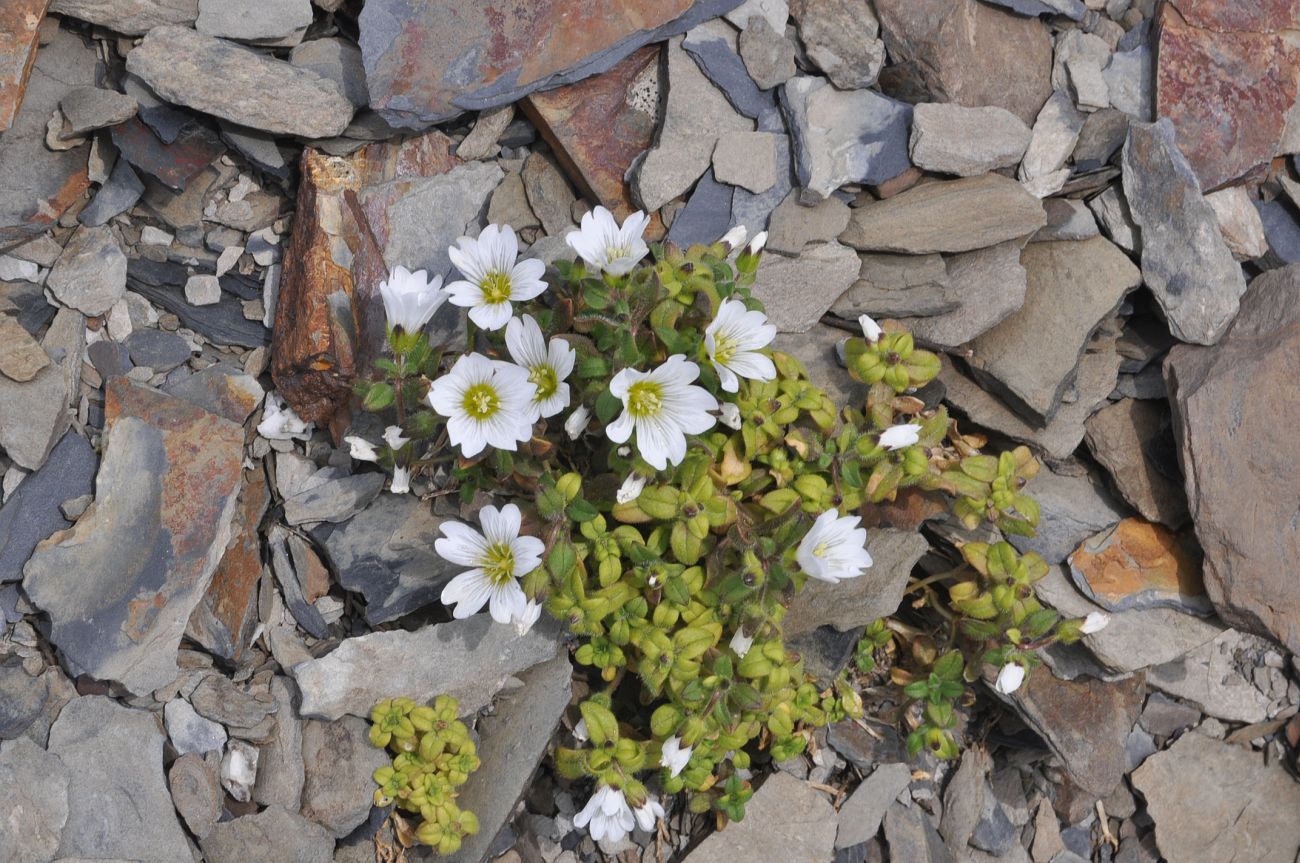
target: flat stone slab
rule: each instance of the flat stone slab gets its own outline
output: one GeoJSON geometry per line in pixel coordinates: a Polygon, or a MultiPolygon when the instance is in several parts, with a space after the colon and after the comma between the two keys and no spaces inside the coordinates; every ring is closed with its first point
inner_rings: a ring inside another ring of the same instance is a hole
{"type": "Polygon", "coordinates": [[[27,477],[0,509],[0,583],[21,580],[24,565],[39,543],[51,535],[70,526],[72,522],[63,516],[59,506],[65,501],[92,493],[98,459],[92,447],[78,434],[69,431],[56,445],[45,465],[27,477]]]}
{"type": "Polygon", "coordinates": [[[803,253],[794,259],[773,255],[766,258],[756,274],[752,293],[765,304],[770,321],[782,332],[805,332],[813,327],[858,277],[861,268],[858,256],[852,249],[835,242],[807,246],[803,253]]]}
{"type": "Polygon", "coordinates": [[[1168,607],[1194,614],[1209,615],[1212,609],[1201,578],[1198,549],[1193,538],[1185,534],[1178,535],[1161,526],[1129,517],[1113,527],[1086,540],[1069,558],[1071,575],[1077,587],[1091,599],[1109,611],[1123,611],[1135,608],[1168,607]]]}
{"type": "Polygon", "coordinates": [[[833,858],[837,825],[836,813],[823,795],[808,784],[783,771],[770,775],[746,805],[745,819],[709,836],[686,859],[687,863],[732,863],[737,860],[829,861],[833,858]]]}
{"type": "Polygon", "coordinates": [[[126,35],[143,35],[158,26],[166,24],[187,25],[193,24],[199,13],[199,0],[53,0],[48,11],[96,24],[126,35]]]}

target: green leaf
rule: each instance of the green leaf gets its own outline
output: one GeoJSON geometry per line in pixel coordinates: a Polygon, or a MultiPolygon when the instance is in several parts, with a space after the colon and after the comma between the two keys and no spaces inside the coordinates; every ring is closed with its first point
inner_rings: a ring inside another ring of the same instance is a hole
{"type": "Polygon", "coordinates": [[[570,503],[567,509],[569,516],[574,520],[581,523],[590,521],[599,515],[598,510],[589,502],[583,499],[579,498],[570,503]]]}
{"type": "Polygon", "coordinates": [[[376,382],[371,385],[362,403],[364,409],[371,412],[377,412],[391,407],[395,400],[395,390],[390,384],[383,382],[376,382]]]}
{"type": "Polygon", "coordinates": [[[607,376],[610,370],[608,362],[601,356],[582,356],[577,362],[575,367],[578,377],[582,379],[599,378],[607,376]]]}
{"type": "Polygon", "coordinates": [[[652,734],[657,738],[665,739],[673,734],[680,724],[683,718],[683,710],[670,703],[659,706],[653,713],[650,720],[652,734]]]}
{"type": "Polygon", "coordinates": [[[547,567],[555,579],[561,581],[566,580],[577,564],[577,556],[575,547],[571,542],[561,539],[556,542],[547,556],[547,567]]]}
{"type": "Polygon", "coordinates": [[[623,407],[621,400],[613,395],[607,388],[597,396],[595,403],[595,411],[598,419],[603,423],[609,423],[623,407]]]}

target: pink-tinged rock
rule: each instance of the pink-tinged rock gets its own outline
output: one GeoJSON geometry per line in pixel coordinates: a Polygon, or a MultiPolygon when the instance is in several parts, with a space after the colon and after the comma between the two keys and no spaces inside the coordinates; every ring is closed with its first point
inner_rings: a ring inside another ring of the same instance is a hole
{"type": "Polygon", "coordinates": [[[1190,25],[1214,30],[1272,32],[1289,29],[1300,29],[1300,5],[1291,0],[1190,0],[1170,0],[1172,4],[1190,25]]]}
{"type": "Polygon", "coordinates": [[[176,653],[188,619],[203,595],[228,542],[240,484],[244,427],[180,399],[114,377],[107,383],[105,449],[96,482],[96,498],[73,528],[56,534],[40,544],[24,569],[24,590],[36,606],[49,614],[52,624],[51,639],[71,665],[96,679],[119,682],[138,695],[171,683],[177,673],[176,653]]]}
{"type": "Polygon", "coordinates": [[[0,131],[7,129],[18,112],[36,53],[38,27],[50,0],[11,0],[0,6],[0,131]]]}
{"type": "MultiPolygon", "coordinates": [[[[1165,4],[1156,19],[1159,28],[1156,81],[1157,116],[1170,118],[1176,127],[1178,145],[1190,162],[1203,190],[1209,191],[1261,173],[1280,148],[1286,124],[1286,115],[1296,101],[1300,62],[1300,48],[1280,34],[1250,29],[1212,29],[1195,26],[1171,5],[1165,4]]],[[[1244,13],[1211,15],[1220,4],[1201,0],[1181,4],[1197,11],[1193,19],[1223,28],[1225,23],[1270,26],[1264,16],[1244,13]]]]}

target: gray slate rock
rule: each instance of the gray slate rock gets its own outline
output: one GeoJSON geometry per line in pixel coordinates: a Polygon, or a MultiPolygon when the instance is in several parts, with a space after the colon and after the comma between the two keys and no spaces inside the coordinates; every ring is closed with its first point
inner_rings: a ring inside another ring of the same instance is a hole
{"type": "Polygon", "coordinates": [[[1264,721],[1268,716],[1272,701],[1269,695],[1261,692],[1241,670],[1253,666],[1270,647],[1268,642],[1258,637],[1229,629],[1178,658],[1147,670],[1150,685],[1168,694],[1196,704],[1207,714],[1223,720],[1251,724],[1264,721]]]}
{"type": "Polygon", "coordinates": [[[277,700],[266,692],[254,691],[239,685],[221,673],[215,672],[207,674],[190,693],[190,700],[198,714],[215,722],[238,729],[246,729],[258,726],[266,717],[280,709],[277,700]]]}
{"type": "MultiPolygon", "coordinates": [[[[734,203],[739,189],[716,181],[712,167],[698,181],[685,206],[678,210],[673,217],[666,239],[683,247],[696,243],[708,244],[716,241],[735,224],[734,203]]],[[[572,251],[566,247],[566,255],[572,257],[572,251]]]]}
{"type": "Polygon", "coordinates": [[[189,360],[192,352],[189,343],[178,334],[156,329],[137,329],[132,332],[126,343],[133,365],[149,367],[156,372],[167,372],[189,360]]]}
{"type": "Polygon", "coordinates": [[[540,221],[547,234],[553,236],[563,236],[573,226],[572,209],[576,197],[568,182],[555,163],[542,154],[533,152],[525,161],[521,175],[530,208],[540,221]]]}
{"type": "Polygon", "coordinates": [[[958,304],[956,308],[927,317],[908,320],[906,324],[915,337],[939,346],[953,348],[967,343],[985,333],[1019,310],[1024,305],[1027,288],[1027,273],[1021,262],[1022,240],[1011,240],[987,248],[950,256],[945,259],[946,277],[945,297],[954,298],[958,304]]]}
{"type": "Polygon", "coordinates": [[[1063,15],[1075,21],[1082,21],[1088,10],[1087,6],[1080,0],[984,0],[992,4],[1004,7],[1021,15],[1034,17],[1048,15],[1063,15]]]}
{"type": "Polygon", "coordinates": [[[374,472],[338,476],[336,468],[322,468],[299,490],[284,499],[284,520],[291,525],[322,522],[344,522],[366,507],[377,497],[385,482],[385,474],[374,472]]]}
{"type": "Polygon", "coordinates": [[[909,146],[910,158],[915,165],[926,170],[965,177],[981,175],[995,169],[1016,166],[1029,146],[1031,131],[1020,119],[1007,110],[993,106],[971,108],[949,103],[922,103],[914,106],[909,146]]]}
{"type": "Polygon", "coordinates": [[[739,53],[739,39],[733,28],[717,19],[700,25],[689,31],[682,40],[682,47],[694,60],[700,70],[726,98],[737,112],[756,121],[758,129],[764,131],[784,131],[775,93],[761,89],[748,72],[739,53]]]}
{"type": "Polygon", "coordinates": [[[0,446],[14,463],[28,470],[36,470],[46,463],[48,455],[70,424],[69,405],[71,394],[79,393],[81,360],[84,343],[84,320],[81,314],[71,309],[59,309],[40,345],[54,362],[39,371],[30,381],[19,383],[0,375],[0,446]]]}
{"type": "Polygon", "coordinates": [[[887,811],[897,798],[908,786],[911,780],[911,770],[906,764],[894,763],[877,766],[840,807],[835,847],[839,849],[848,848],[869,840],[877,834],[887,811]]]}
{"type": "Polygon", "coordinates": [[[305,723],[302,732],[302,742],[305,777],[302,796],[302,814],[322,826],[336,838],[343,838],[364,821],[371,810],[374,789],[372,774],[391,760],[385,751],[371,745],[369,741],[369,722],[354,716],[347,716],[335,721],[326,722],[313,720],[305,723]]]}
{"type": "Polygon", "coordinates": [[[1139,719],[1141,726],[1154,736],[1169,737],[1199,722],[1202,714],[1197,708],[1169,698],[1158,692],[1152,692],[1148,697],[1146,704],[1139,719]]]}
{"type": "Polygon", "coordinates": [[[50,12],[90,22],[127,35],[142,35],[155,27],[166,24],[191,25],[198,16],[198,0],[54,0],[50,5],[50,12]]]}
{"type": "Polygon", "coordinates": [[[310,0],[199,0],[199,14],[194,26],[198,32],[209,36],[260,45],[291,46],[300,42],[313,17],[310,0]]]}
{"type": "Polygon", "coordinates": [[[1182,341],[1213,345],[1224,333],[1239,309],[1239,300],[1246,287],[1245,278],[1222,237],[1214,211],[1202,195],[1195,173],[1176,145],[1174,126],[1166,117],[1154,124],[1132,124],[1123,154],[1123,188],[1134,219],[1142,230],[1142,277],[1165,313],[1172,333],[1182,341]]]}
{"type": "Polygon", "coordinates": [[[766,250],[788,255],[798,255],[810,243],[819,243],[833,241],[847,226],[850,215],[849,206],[837,197],[830,197],[811,206],[800,203],[801,194],[800,190],[792,190],[771,213],[768,229],[769,234],[766,250]]]}
{"type": "Polygon", "coordinates": [[[1033,235],[1030,242],[1043,242],[1063,240],[1077,241],[1090,239],[1099,235],[1099,230],[1095,218],[1085,203],[1079,200],[1063,198],[1049,198],[1043,202],[1048,221],[1046,226],[1033,235]]]}
{"type": "Polygon", "coordinates": [[[328,831],[297,813],[278,806],[272,806],[263,811],[217,824],[199,843],[207,863],[240,863],[260,859],[282,861],[286,863],[331,863],[334,859],[334,840],[328,831]]]}
{"type": "Polygon", "coordinates": [[[1021,552],[1036,552],[1052,565],[1062,562],[1088,538],[1118,523],[1126,514],[1121,505],[1088,476],[1073,476],[1056,473],[1045,467],[1026,486],[1024,491],[1038,501],[1042,517],[1035,537],[1012,536],[1007,539],[1021,552]]]}
{"type": "Polygon", "coordinates": [[[853,320],[865,312],[877,318],[894,317],[931,316],[953,311],[959,306],[958,293],[950,289],[950,280],[944,260],[941,255],[919,255],[867,254],[860,254],[861,267],[858,280],[833,305],[831,311],[841,317],[853,320]]]}
{"type": "Polygon", "coordinates": [[[325,138],[341,134],[352,119],[353,107],[336,84],[313,72],[183,27],[161,26],[150,30],[143,42],[128,55],[127,68],[165,99],[256,129],[311,138],[325,138]]]}
{"type": "Polygon", "coordinates": [[[12,740],[22,734],[44,710],[49,699],[49,695],[46,680],[28,674],[17,657],[13,657],[0,664],[0,740],[12,740]]]}
{"type": "Polygon", "coordinates": [[[860,269],[859,257],[853,250],[836,242],[806,247],[798,258],[786,258],[774,255],[767,258],[759,269],[752,287],[753,295],[764,303],[770,321],[782,332],[805,332],[816,324],[822,316],[857,279],[860,269]]]}
{"type": "Polygon", "coordinates": [[[1108,164],[1113,156],[1120,151],[1126,138],[1130,117],[1119,110],[1110,107],[1088,114],[1071,158],[1077,172],[1095,171],[1108,164]]]}
{"type": "Polygon", "coordinates": [[[100,226],[134,206],[144,193],[146,187],[125,158],[120,158],[115,164],[107,181],[96,193],[90,204],[78,214],[78,220],[81,224],[92,227],[100,226]]]}
{"type": "Polygon", "coordinates": [[[1155,55],[1150,45],[1145,43],[1131,50],[1114,53],[1103,71],[1103,77],[1108,89],[1109,101],[1112,106],[1140,122],[1151,122],[1154,118],[1155,70],[1155,55]]]}
{"type": "Polygon", "coordinates": [[[322,566],[309,544],[301,536],[290,532],[280,525],[275,525],[271,529],[267,542],[271,552],[272,569],[289,611],[300,627],[316,638],[328,637],[328,624],[323,615],[307,597],[309,588],[308,581],[314,571],[318,571],[322,566]]]}
{"type": "Polygon", "coordinates": [[[1042,178],[1061,169],[1075,148],[1084,122],[1084,116],[1076,108],[1068,93],[1058,89],[1040,111],[1034,124],[1030,140],[1018,173],[1021,180],[1028,181],[1042,178]]]}
{"type": "Polygon", "coordinates": [[[123,707],[103,696],[85,696],[69,702],[50,731],[49,752],[67,764],[76,765],[76,780],[68,785],[69,816],[60,841],[59,856],[68,858],[117,859],[156,863],[171,863],[191,859],[188,842],[180,826],[163,774],[163,736],[150,712],[123,707]]]}
{"type": "Polygon", "coordinates": [[[758,87],[765,90],[773,88],[783,83],[796,74],[795,46],[784,34],[784,23],[779,31],[763,16],[755,16],[738,36],[738,51],[750,76],[758,87]]]}
{"type": "Polygon", "coordinates": [[[60,109],[67,123],[66,132],[75,135],[124,122],[136,115],[139,105],[133,97],[111,90],[94,87],[79,87],[68,92],[60,101],[60,109]]]}
{"type": "Polygon", "coordinates": [[[116,236],[107,226],[91,227],[84,226],[77,229],[47,278],[46,286],[59,302],[90,316],[100,315],[108,311],[125,293],[127,268],[126,257],[116,236]]]}
{"type": "Polygon", "coordinates": [[[1180,528],[1189,518],[1186,493],[1181,482],[1161,471],[1162,460],[1154,459],[1150,453],[1165,451],[1174,458],[1169,409],[1165,403],[1151,400],[1125,399],[1104,407],[1086,422],[1086,440],[1093,455],[1110,474],[1114,486],[1123,498],[1147,520],[1161,523],[1172,529],[1180,528]]]}
{"type": "Polygon", "coordinates": [[[1088,201],[1088,205],[1105,235],[1128,253],[1140,253],[1142,248],[1141,230],[1134,221],[1127,201],[1119,185],[1110,185],[1100,194],[1088,201]]]}
{"type": "Polygon", "coordinates": [[[808,60],[822,70],[835,86],[844,90],[863,89],[875,84],[885,62],[885,44],[879,37],[879,23],[869,6],[848,0],[791,0],[790,9],[808,60]]]}
{"type": "Polygon", "coordinates": [[[177,698],[168,702],[164,710],[164,715],[167,731],[173,747],[180,754],[192,753],[202,755],[208,752],[221,750],[227,739],[226,729],[219,724],[197,714],[192,706],[183,699],[177,698]]]}
{"type": "Polygon", "coordinates": [[[211,762],[206,761],[199,755],[191,753],[181,756],[174,761],[168,773],[168,781],[175,807],[191,832],[201,840],[211,831],[221,817],[224,800],[215,760],[211,762]]]}
{"type": "Polygon", "coordinates": [[[290,61],[292,65],[308,69],[337,84],[350,102],[357,108],[366,107],[369,99],[365,81],[361,52],[355,44],[338,37],[328,37],[304,42],[294,47],[290,54],[290,61]]]}
{"type": "Polygon", "coordinates": [[[890,860],[913,861],[927,861],[931,863],[955,863],[955,858],[947,848],[931,819],[919,808],[894,803],[887,811],[884,821],[885,834],[890,854],[890,860]]]}
{"type": "Polygon", "coordinates": [[[787,773],[778,772],[770,775],[747,804],[745,819],[709,836],[685,858],[687,863],[729,863],[736,860],[788,860],[824,861],[832,859],[836,832],[836,813],[821,793],[787,773]]]}
{"type": "Polygon", "coordinates": [[[1294,263],[1300,263],[1300,224],[1293,210],[1280,199],[1266,202],[1260,201],[1254,202],[1259,213],[1270,252],[1268,264],[1272,266],[1283,266],[1294,263]]]}
{"type": "Polygon", "coordinates": [[[792,136],[797,178],[804,191],[805,203],[816,203],[847,183],[881,184],[911,168],[907,153],[908,130],[912,112],[911,106],[869,90],[841,91],[824,79],[810,76],[790,78],[780,89],[780,103],[792,136]]]}
{"type": "Polygon", "coordinates": [[[720,182],[743,188],[755,193],[765,192],[777,183],[778,135],[767,132],[729,132],[720,137],[713,155],[713,167],[715,178],[720,182]]]}
{"type": "Polygon", "coordinates": [[[346,714],[367,718],[374,704],[398,691],[417,701],[427,701],[443,693],[459,699],[461,714],[470,714],[486,706],[508,678],[556,654],[558,626],[546,616],[524,636],[518,636],[512,627],[496,625],[488,614],[425,627],[417,631],[392,630],[346,639],[333,652],[291,668],[301,693],[300,716],[334,720],[346,714]],[[427,662],[428,656],[439,656],[439,662],[427,662]]]}
{"type": "Polygon", "coordinates": [[[57,755],[46,752],[28,738],[0,743],[0,812],[4,813],[5,843],[0,849],[0,858],[7,863],[47,863],[58,856],[61,834],[69,816],[69,792],[71,772],[57,755]]]}
{"type": "Polygon", "coordinates": [[[297,718],[295,707],[296,688],[289,678],[278,675],[271,680],[270,690],[279,705],[275,715],[275,726],[268,741],[259,748],[258,771],[252,797],[258,803],[265,806],[280,805],[293,812],[299,811],[305,776],[305,767],[302,744],[302,721],[297,718]]]}
{"type": "Polygon", "coordinates": [[[78,433],[68,432],[51,451],[51,456],[41,468],[28,476],[0,509],[0,583],[21,580],[23,566],[41,540],[72,525],[60,511],[61,502],[92,493],[98,459],[93,449],[78,433]]]}

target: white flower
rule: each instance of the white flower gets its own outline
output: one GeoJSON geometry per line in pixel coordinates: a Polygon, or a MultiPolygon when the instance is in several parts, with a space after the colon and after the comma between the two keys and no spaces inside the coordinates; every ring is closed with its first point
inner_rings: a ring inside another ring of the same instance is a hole
{"type": "Polygon", "coordinates": [[[585,429],[591,418],[591,411],[584,405],[580,404],[570,415],[566,420],[564,424],[564,429],[571,440],[576,440],[582,433],[585,429]]]}
{"type": "Polygon", "coordinates": [[[742,420],[738,406],[733,403],[724,403],[720,406],[719,413],[719,421],[724,425],[734,430],[739,430],[742,425],[742,420]]]}
{"type": "Polygon", "coordinates": [[[863,570],[872,565],[872,558],[865,547],[867,536],[865,528],[858,527],[861,518],[857,516],[840,517],[837,509],[831,509],[819,516],[801,541],[796,552],[796,559],[802,570],[812,577],[834,584],[842,579],[860,576],[863,570]]]}
{"type": "Polygon", "coordinates": [[[442,536],[435,541],[435,549],[438,555],[449,562],[474,567],[455,576],[442,591],[441,600],[445,605],[456,604],[452,615],[458,619],[469,617],[490,602],[490,612],[494,620],[502,624],[526,617],[528,601],[517,580],[539,566],[545,543],[534,536],[520,536],[521,514],[516,504],[507,504],[499,510],[489,504],[480,511],[481,534],[465,524],[449,521],[441,525],[442,536]]]}
{"type": "Polygon", "coordinates": [[[592,839],[598,842],[606,838],[613,842],[621,841],[633,828],[635,823],[633,815],[622,791],[607,785],[601,785],[592,796],[586,805],[574,818],[574,827],[581,828],[590,824],[589,832],[592,839]]]}
{"type": "Polygon", "coordinates": [[[518,442],[529,440],[532,432],[536,386],[528,380],[528,371],[512,364],[493,361],[477,353],[460,356],[449,372],[432,383],[427,400],[436,412],[448,418],[447,426],[450,442],[461,447],[464,457],[472,457],[489,445],[504,450],[515,451],[518,442]]]}
{"type": "Polygon", "coordinates": [[[439,275],[430,280],[424,270],[412,272],[399,265],[389,275],[388,279],[380,284],[380,291],[389,328],[400,329],[406,332],[417,332],[424,327],[449,296],[442,286],[443,278],[439,275]]]}
{"type": "Polygon", "coordinates": [[[737,225],[729,230],[720,240],[721,243],[727,246],[730,251],[739,248],[744,242],[747,235],[747,228],[743,225],[737,225]]]}
{"type": "Polygon", "coordinates": [[[447,251],[452,262],[466,279],[450,283],[446,289],[453,304],[471,309],[468,316],[474,323],[487,330],[496,330],[506,325],[512,314],[511,302],[533,299],[546,290],[546,284],[542,280],[546,265],[540,260],[531,259],[518,262],[518,242],[512,227],[492,224],[484,228],[477,239],[462,237],[447,251]]]}
{"type": "Polygon", "coordinates": [[[768,238],[768,231],[762,231],[750,241],[748,248],[749,253],[755,255],[760,253],[764,248],[768,238]]]}
{"type": "Polygon", "coordinates": [[[1014,663],[1008,663],[1001,668],[995,683],[995,688],[997,692],[1008,695],[1015,692],[1022,684],[1026,675],[1024,667],[1014,663]]]}
{"type": "Polygon", "coordinates": [[[1095,633],[1101,631],[1108,625],[1110,618],[1106,613],[1098,611],[1089,613],[1080,628],[1080,632],[1085,635],[1095,633]]]}
{"type": "Polygon", "coordinates": [[[315,424],[305,422],[286,403],[276,392],[267,392],[263,407],[263,418],[257,427],[257,433],[268,440],[307,440],[311,435],[315,424]]]}
{"type": "Polygon", "coordinates": [[[890,427],[880,434],[879,441],[880,445],[891,451],[901,449],[912,445],[918,442],[921,426],[917,424],[903,424],[890,427]]]}
{"type": "Polygon", "coordinates": [[[589,736],[585,720],[585,718],[579,720],[573,729],[573,736],[579,741],[584,742],[588,740],[589,736]]]}
{"type": "Polygon", "coordinates": [[[528,379],[537,387],[533,402],[534,418],[554,416],[568,406],[570,399],[570,387],[565,381],[573,369],[577,352],[563,339],[550,339],[549,346],[537,322],[528,314],[520,318],[511,318],[507,325],[505,341],[511,358],[528,373],[528,379]]]}
{"type": "Polygon", "coordinates": [[[628,368],[621,370],[611,381],[610,392],[622,401],[625,410],[606,430],[609,439],[616,443],[625,443],[635,429],[637,435],[636,446],[643,459],[658,470],[681,462],[686,452],[686,434],[700,434],[715,425],[715,418],[708,412],[719,409],[716,399],[704,389],[690,383],[698,378],[699,366],[676,353],[650,373],[628,368]]]}
{"type": "Polygon", "coordinates": [[[410,492],[410,485],[409,485],[411,473],[409,468],[400,466],[395,466],[390,491],[395,494],[406,494],[410,492]]]}
{"type": "Polygon", "coordinates": [[[365,439],[358,436],[345,436],[344,441],[348,443],[350,448],[349,454],[352,459],[357,461],[378,462],[379,456],[374,447],[365,439]]]}
{"type": "Polygon", "coordinates": [[[687,765],[691,757],[692,747],[680,747],[680,737],[674,736],[664,741],[661,752],[661,765],[668,768],[672,777],[677,777],[687,765]]]}
{"type": "Polygon", "coordinates": [[[616,493],[616,502],[621,504],[630,502],[637,499],[644,488],[647,482],[646,478],[640,477],[634,473],[630,473],[625,479],[616,493]]]}
{"type": "Polygon", "coordinates": [[[645,802],[639,807],[633,810],[636,821],[642,830],[649,831],[653,830],[657,821],[665,816],[665,810],[655,798],[647,796],[645,802]]]}
{"type": "Polygon", "coordinates": [[[647,255],[649,250],[642,237],[650,219],[644,212],[638,211],[628,216],[620,228],[612,213],[603,206],[598,206],[582,217],[580,230],[570,231],[565,238],[566,243],[588,264],[613,276],[622,276],[631,271],[639,261],[647,255]]]}
{"type": "Polygon", "coordinates": [[[395,451],[400,450],[410,439],[405,437],[400,426],[394,425],[389,425],[385,430],[383,437],[388,446],[395,451]]]}
{"type": "Polygon", "coordinates": [[[776,337],[777,329],[762,312],[747,310],[741,300],[726,300],[721,303],[714,319],[705,330],[704,340],[708,355],[718,373],[722,389],[727,392],[737,392],[739,388],[738,377],[769,382],[776,377],[776,369],[771,359],[758,351],[769,344],[776,337]]]}
{"type": "Polygon", "coordinates": [[[864,314],[859,317],[858,321],[863,332],[865,339],[870,343],[875,343],[880,339],[883,333],[883,329],[878,325],[876,321],[867,314],[864,314]]]}
{"type": "Polygon", "coordinates": [[[522,613],[512,618],[512,622],[515,628],[517,635],[522,636],[528,633],[540,617],[541,607],[536,601],[528,600],[522,613]]]}
{"type": "Polygon", "coordinates": [[[738,629],[729,643],[730,647],[739,658],[743,658],[748,652],[752,646],[754,638],[745,636],[743,629],[738,629]]]}

